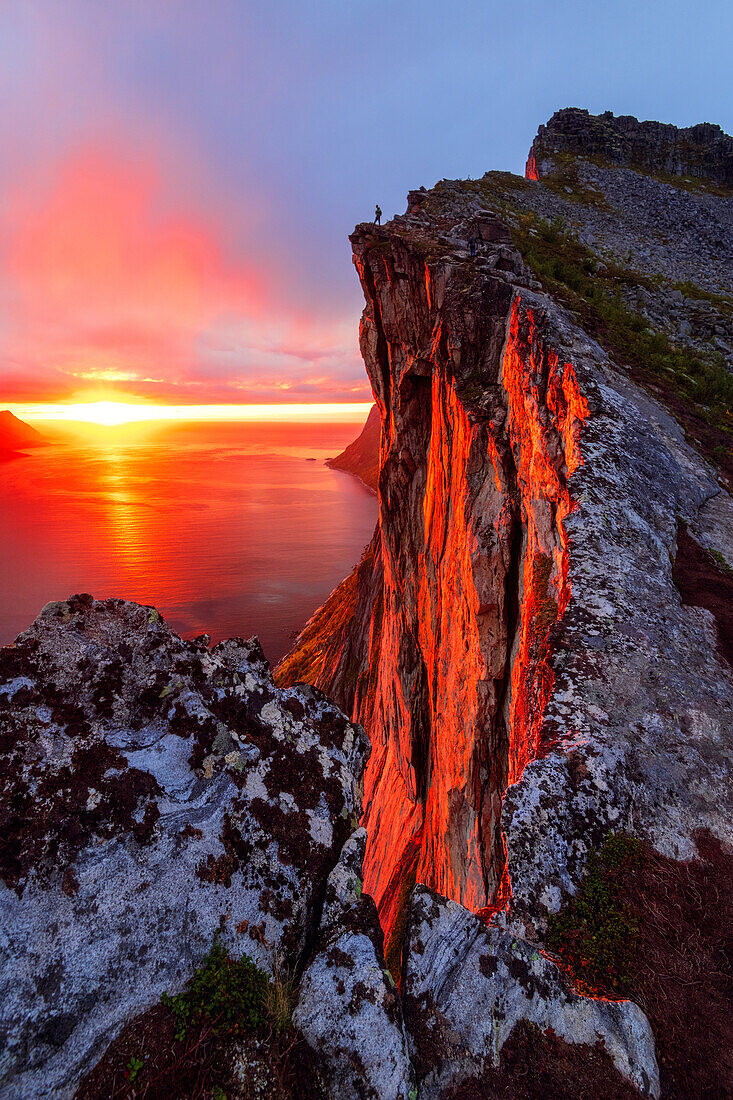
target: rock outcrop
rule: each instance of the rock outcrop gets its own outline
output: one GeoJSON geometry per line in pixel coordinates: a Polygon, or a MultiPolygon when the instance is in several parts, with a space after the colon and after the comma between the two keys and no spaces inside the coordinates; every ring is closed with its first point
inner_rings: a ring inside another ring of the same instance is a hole
{"type": "MultiPolygon", "coordinates": [[[[692,148],[653,125],[601,117],[617,152],[595,145],[596,122],[582,112],[560,112],[534,145],[535,161],[555,132],[566,142],[526,180],[499,173],[410,192],[407,213],[384,226],[359,225],[350,239],[365,298],[360,342],[379,412],[378,525],[359,565],[312,618],[272,679],[256,642],[181,641],[151,608],[81,596],[50,606],[0,657],[0,723],[3,794],[2,904],[3,1097],[70,1096],[79,1077],[136,1013],[165,1013],[159,995],[182,989],[218,935],[235,959],[245,953],[275,978],[282,966],[293,979],[297,1032],[285,1032],[314,1071],[307,1096],[452,1100],[478,1095],[686,1096],[731,1092],[731,1064],[708,1053],[730,1045],[724,945],[733,837],[730,777],[733,701],[729,607],[733,538],[730,453],[733,346],[732,201],[723,190],[730,139],[713,128],[691,128],[692,148]],[[582,956],[596,902],[623,962],[626,940],[640,950],[647,898],[657,955],[643,958],[646,987],[620,971],[614,990],[575,972],[565,933],[582,956]],[[693,161],[717,182],[675,186],[654,173],[692,172],[693,161]],[[632,883],[634,906],[610,900],[611,887],[632,883]],[[619,860],[588,885],[601,866],[598,848],[619,860]],[[680,958],[681,990],[669,985],[680,958]],[[641,861],[622,870],[625,849],[641,861]]],[[[224,1079],[233,1098],[265,1088],[270,1049],[260,1034],[238,1034],[239,1050],[224,1079]]],[[[105,1095],[107,1066],[136,1065],[124,1044],[100,1064],[85,1099],[105,1095]]],[[[277,1100],[299,1096],[293,1061],[277,1100]]]]}
{"type": "Polygon", "coordinates": [[[420,886],[413,894],[410,912],[404,985],[405,1008],[415,1061],[421,1067],[420,1100],[438,1100],[470,1081],[490,1084],[506,1042],[521,1024],[532,1023],[543,1035],[550,1031],[564,1042],[592,1048],[600,1042],[619,1074],[633,1084],[641,1095],[659,1097],[659,1076],[650,1024],[639,1008],[628,1001],[613,1002],[580,997],[569,990],[556,966],[540,955],[535,946],[484,924],[465,909],[420,886]]]}
{"type": "Polygon", "coordinates": [[[415,1084],[398,992],[385,965],[382,934],[374,902],[362,889],[362,867],[366,835],[362,828],[345,844],[340,862],[329,877],[317,953],[304,975],[293,1021],[325,1061],[331,1094],[340,1100],[409,1100],[415,1084]]]}
{"type": "Polygon", "coordinates": [[[375,896],[387,935],[397,938],[411,886],[416,880],[474,910],[499,911],[497,920],[524,937],[539,941],[564,892],[575,891],[589,850],[612,830],[636,833],[669,857],[694,858],[697,829],[731,842],[729,769],[733,681],[709,613],[683,604],[672,577],[681,520],[700,543],[731,561],[732,508],[725,481],[690,444],[725,441],[710,451],[725,469],[731,435],[724,402],[712,412],[714,386],[728,394],[731,378],[710,359],[708,399],[684,377],[678,348],[623,305],[620,295],[659,263],[661,286],[693,278],[702,265],[718,288],[698,292],[726,317],[732,269],[715,258],[730,249],[730,199],[678,189],[625,168],[600,168],[588,161],[565,187],[492,174],[479,181],[443,181],[431,191],[410,192],[407,213],[382,227],[359,225],[351,239],[367,305],[360,326],[362,351],[382,418],[378,529],[364,561],[311,622],[277,674],[283,684],[296,673],[321,687],[369,731],[373,749],[367,771],[363,824],[368,829],[364,887],[375,896]],[[637,350],[665,348],[658,375],[645,374],[637,350]],[[688,242],[679,209],[706,226],[708,237],[688,242]],[[622,228],[626,228],[625,269],[618,267],[622,228]],[[658,397],[688,426],[689,441],[658,397]],[[534,241],[556,249],[551,265],[534,241]],[[628,202],[638,191],[646,205],[628,202]]]}
{"type": "Polygon", "coordinates": [[[41,445],[46,442],[43,436],[34,428],[16,417],[8,410],[2,410],[0,414],[0,458],[12,456],[26,449],[41,445]]]}
{"type": "Polygon", "coordinates": [[[357,477],[369,488],[376,492],[379,469],[379,458],[381,419],[377,405],[372,405],[366,421],[358,438],[339,455],[326,462],[330,467],[350,473],[357,477]]]}
{"type": "Polygon", "coordinates": [[[558,155],[602,158],[615,165],[639,168],[654,173],[708,180],[728,189],[733,188],[733,139],[718,126],[704,123],[685,128],[653,121],[640,121],[632,116],[615,116],[609,111],[594,116],[584,109],[566,108],[555,113],[546,125],[541,126],[530,150],[526,171],[527,178],[537,180],[552,172],[558,155]]]}
{"type": "Polygon", "coordinates": [[[245,952],[268,973],[275,964],[295,969],[316,936],[326,881],[361,803],[361,779],[368,748],[364,734],[312,688],[277,692],[258,644],[234,639],[208,650],[205,639],[183,642],[153,609],[119,601],[79,596],[47,607],[15,644],[0,650],[0,726],[2,754],[2,929],[0,984],[3,1043],[0,1094],[4,1097],[71,1096],[81,1076],[126,1022],[168,993],[179,992],[218,934],[236,956],[245,952]]]}

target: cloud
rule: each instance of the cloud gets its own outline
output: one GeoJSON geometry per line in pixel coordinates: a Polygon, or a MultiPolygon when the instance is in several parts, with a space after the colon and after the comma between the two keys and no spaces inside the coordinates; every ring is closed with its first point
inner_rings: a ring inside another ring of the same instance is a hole
{"type": "MultiPolygon", "coordinates": [[[[36,400],[41,394],[53,399],[88,390],[112,392],[119,388],[164,400],[247,400],[301,392],[304,385],[321,395],[334,391],[369,394],[357,353],[354,319],[299,315],[280,293],[287,277],[276,259],[229,248],[226,223],[215,201],[207,211],[173,202],[168,166],[155,150],[128,150],[88,144],[66,152],[47,175],[42,186],[18,186],[10,192],[0,219],[0,389],[5,400],[36,400]]],[[[237,223],[240,237],[247,220],[245,215],[237,223]]]]}

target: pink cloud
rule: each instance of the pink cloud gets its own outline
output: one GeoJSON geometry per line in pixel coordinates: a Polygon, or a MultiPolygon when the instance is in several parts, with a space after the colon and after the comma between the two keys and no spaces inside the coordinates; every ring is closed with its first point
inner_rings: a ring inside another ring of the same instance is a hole
{"type": "Polygon", "coordinates": [[[214,398],[241,401],[267,394],[353,392],[356,400],[369,393],[357,364],[353,321],[297,316],[278,303],[278,285],[284,278],[271,261],[266,266],[255,256],[233,259],[225,225],[198,209],[170,210],[170,184],[154,151],[134,158],[97,146],[87,145],[65,155],[44,185],[17,189],[9,195],[0,223],[0,394],[6,400],[52,399],[90,390],[133,392],[164,399],[208,401],[214,398]]]}

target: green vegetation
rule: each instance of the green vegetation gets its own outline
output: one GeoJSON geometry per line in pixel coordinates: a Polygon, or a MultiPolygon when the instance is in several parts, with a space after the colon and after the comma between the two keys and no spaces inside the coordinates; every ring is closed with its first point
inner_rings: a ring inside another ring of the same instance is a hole
{"type": "Polygon", "coordinates": [[[144,1060],[134,1056],[130,1058],[130,1059],[127,1065],[127,1078],[130,1083],[133,1083],[144,1066],[144,1060]]]}
{"type": "Polygon", "coordinates": [[[529,189],[532,185],[526,178],[506,171],[498,171],[494,170],[486,173],[481,180],[475,182],[478,184],[477,190],[484,190],[492,184],[497,185],[501,188],[520,191],[529,189]]]}
{"type": "Polygon", "coordinates": [[[555,154],[554,158],[557,168],[551,175],[543,177],[542,182],[545,187],[559,195],[567,201],[589,206],[608,211],[612,209],[602,192],[588,185],[580,179],[578,158],[569,154],[555,154]]]}
{"type": "Polygon", "coordinates": [[[679,290],[686,298],[699,301],[707,301],[714,305],[719,312],[729,316],[733,315],[733,302],[726,296],[705,290],[688,280],[680,282],[672,283],[673,288],[679,290]]]}
{"type": "Polygon", "coordinates": [[[584,877],[576,896],[567,900],[558,914],[551,917],[546,942],[549,950],[559,955],[570,968],[581,987],[591,991],[602,990],[618,997],[628,993],[632,979],[632,964],[637,953],[639,924],[626,896],[625,885],[629,873],[641,866],[645,857],[641,841],[621,834],[611,834],[598,851],[591,852],[584,877]]]}
{"type": "Polygon", "coordinates": [[[290,1027],[293,1013],[297,1000],[297,987],[289,972],[280,970],[280,960],[276,955],[273,979],[268,984],[264,1000],[264,1006],[270,1026],[278,1034],[284,1032],[290,1027]]]}
{"type": "Polygon", "coordinates": [[[200,969],[195,971],[184,992],[175,996],[163,995],[161,1002],[173,1012],[176,1022],[175,1039],[183,1041],[190,1027],[206,1023],[210,1025],[215,1034],[236,1035],[261,1028],[268,1023],[267,1001],[270,982],[268,976],[245,955],[237,960],[231,959],[225,946],[216,938],[200,969]]]}
{"type": "Polygon", "coordinates": [[[513,228],[514,241],[528,265],[549,291],[566,302],[578,316],[585,328],[621,363],[629,366],[640,381],[653,382],[678,414],[687,410],[698,423],[693,424],[688,416],[686,426],[700,435],[700,427],[709,429],[706,450],[713,461],[722,465],[730,456],[730,445],[733,433],[733,375],[727,370],[722,356],[716,353],[704,354],[674,345],[665,334],[651,330],[645,317],[633,311],[624,303],[621,292],[623,286],[648,285],[649,281],[639,274],[608,262],[601,264],[596,256],[567,232],[559,218],[550,223],[526,213],[513,228]]]}
{"type": "Polygon", "coordinates": [[[709,552],[720,569],[727,573],[733,575],[733,568],[727,561],[723,554],[719,551],[715,549],[709,550],[709,552]]]}

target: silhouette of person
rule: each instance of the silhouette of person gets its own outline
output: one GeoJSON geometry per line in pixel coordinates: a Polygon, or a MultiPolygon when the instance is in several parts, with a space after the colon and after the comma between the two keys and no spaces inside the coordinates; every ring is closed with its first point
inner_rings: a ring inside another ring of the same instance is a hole
{"type": "Polygon", "coordinates": [[[477,249],[477,242],[475,237],[471,237],[468,242],[469,246],[469,252],[471,257],[475,257],[477,249]]]}
{"type": "Polygon", "coordinates": [[[380,225],[381,225],[381,221],[382,211],[378,203],[375,208],[375,214],[374,223],[380,225]]]}

